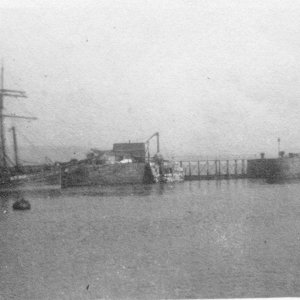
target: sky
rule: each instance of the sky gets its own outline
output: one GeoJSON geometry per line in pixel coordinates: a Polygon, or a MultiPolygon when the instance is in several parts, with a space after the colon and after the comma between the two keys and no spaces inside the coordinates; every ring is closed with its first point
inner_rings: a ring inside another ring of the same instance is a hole
{"type": "MultiPolygon", "coordinates": [[[[269,156],[277,153],[277,138],[281,137],[281,149],[287,152],[300,152],[300,103],[300,1],[254,0],[222,0],[158,0],[86,1],[76,0],[56,1],[2,0],[0,6],[0,52],[5,68],[4,80],[6,88],[26,90],[29,99],[5,99],[6,112],[38,117],[37,121],[6,120],[6,128],[16,125],[20,144],[31,143],[42,146],[60,147],[79,146],[85,148],[111,149],[114,142],[143,142],[155,132],[160,131],[162,152],[173,156],[196,155],[202,156],[231,154],[248,156],[264,152],[269,156]]],[[[12,140],[7,132],[8,143],[12,140]]]]}

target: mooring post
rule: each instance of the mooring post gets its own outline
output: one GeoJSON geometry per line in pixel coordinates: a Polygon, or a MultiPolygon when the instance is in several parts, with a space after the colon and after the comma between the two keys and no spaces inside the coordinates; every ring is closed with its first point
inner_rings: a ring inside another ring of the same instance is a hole
{"type": "Polygon", "coordinates": [[[235,176],[237,176],[237,161],[235,158],[234,163],[234,168],[235,176]]]}
{"type": "Polygon", "coordinates": [[[180,166],[182,169],[183,164],[181,160],[180,162],[180,166]]]}
{"type": "Polygon", "coordinates": [[[198,177],[200,177],[200,161],[198,159],[198,177]]]}
{"type": "Polygon", "coordinates": [[[189,160],[189,176],[193,175],[192,174],[191,169],[191,162],[189,160]]]}

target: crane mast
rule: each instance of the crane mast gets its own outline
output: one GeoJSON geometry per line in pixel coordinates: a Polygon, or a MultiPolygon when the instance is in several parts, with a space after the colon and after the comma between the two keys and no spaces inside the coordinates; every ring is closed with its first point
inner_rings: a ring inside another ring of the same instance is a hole
{"type": "Polygon", "coordinates": [[[159,132],[155,132],[157,133],[154,133],[151,137],[147,139],[145,143],[146,143],[147,147],[148,155],[148,161],[150,161],[150,154],[149,143],[152,138],[156,136],[157,148],[157,153],[161,152],[160,151],[159,135],[159,132]]]}

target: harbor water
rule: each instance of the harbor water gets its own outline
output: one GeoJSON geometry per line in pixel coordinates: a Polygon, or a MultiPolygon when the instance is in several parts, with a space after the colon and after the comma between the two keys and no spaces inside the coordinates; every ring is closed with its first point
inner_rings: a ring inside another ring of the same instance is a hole
{"type": "Polygon", "coordinates": [[[200,181],[186,182],[177,184],[137,185],[106,187],[73,188],[60,191],[43,191],[1,192],[0,207],[0,299],[86,299],[109,298],[187,298],[300,296],[300,182],[271,184],[256,180],[239,179],[241,180],[200,181]],[[20,195],[31,202],[31,211],[13,211],[12,204],[20,195]]]}

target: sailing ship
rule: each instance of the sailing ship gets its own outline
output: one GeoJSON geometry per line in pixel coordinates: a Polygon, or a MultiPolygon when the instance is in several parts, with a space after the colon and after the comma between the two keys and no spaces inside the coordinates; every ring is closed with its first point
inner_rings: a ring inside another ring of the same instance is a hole
{"type": "Polygon", "coordinates": [[[13,126],[11,130],[13,137],[14,161],[8,156],[7,152],[5,132],[5,118],[9,118],[31,120],[37,120],[37,117],[21,116],[13,114],[4,114],[4,100],[6,97],[21,98],[27,98],[26,92],[19,90],[13,90],[4,88],[4,68],[2,63],[1,69],[0,88],[0,188],[6,187],[8,188],[19,187],[23,185],[28,185],[29,183],[40,184],[60,185],[60,167],[53,165],[45,165],[25,166],[20,163],[18,150],[16,128],[13,126]]]}

